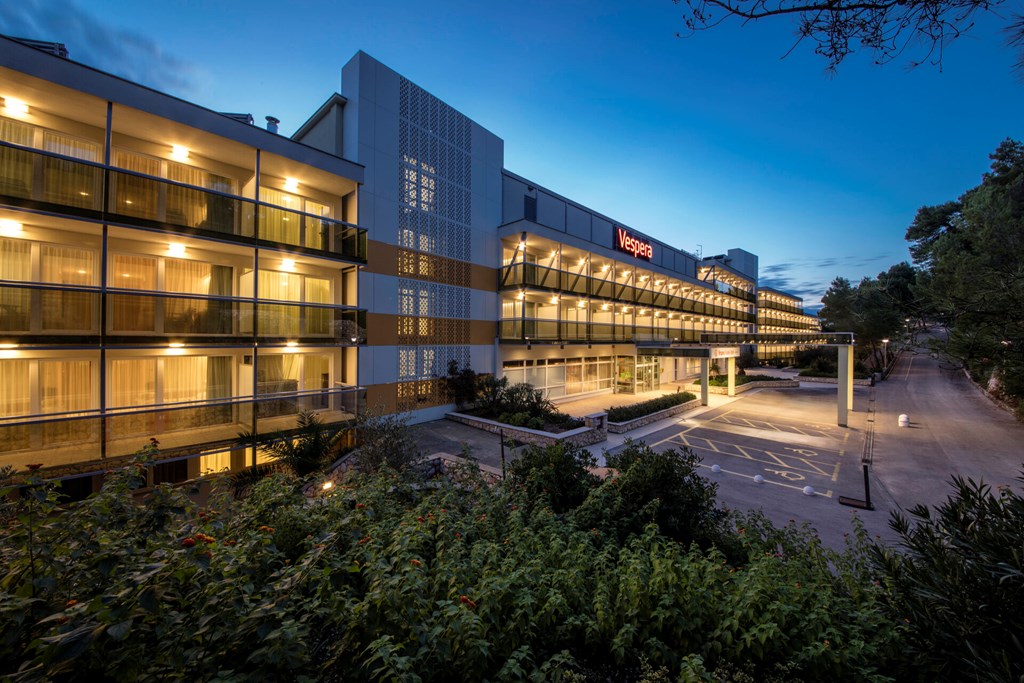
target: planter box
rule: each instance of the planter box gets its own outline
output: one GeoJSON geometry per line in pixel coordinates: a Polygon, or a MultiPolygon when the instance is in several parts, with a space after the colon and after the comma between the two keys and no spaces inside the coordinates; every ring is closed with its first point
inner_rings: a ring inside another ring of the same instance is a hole
{"type": "MultiPolygon", "coordinates": [[[[776,380],[774,381],[759,381],[749,382],[735,387],[735,393],[738,394],[757,388],[795,388],[799,387],[799,382],[795,380],[776,380]]],[[[719,395],[728,395],[728,387],[708,386],[709,393],[719,395]]],[[[698,383],[687,386],[687,390],[700,395],[701,387],[698,383]]]]}
{"type": "Polygon", "coordinates": [[[554,433],[522,427],[513,426],[496,421],[454,412],[450,412],[445,415],[447,419],[495,434],[502,434],[523,443],[545,446],[565,442],[586,446],[607,441],[606,413],[597,413],[584,417],[585,426],[559,433],[554,433]]]}
{"type": "Polygon", "coordinates": [[[687,411],[701,406],[701,400],[699,398],[674,406],[643,416],[621,423],[608,422],[608,432],[619,434],[627,432],[658,421],[687,411]]]}
{"type": "MultiPolygon", "coordinates": [[[[806,377],[800,376],[797,380],[801,382],[820,383],[836,385],[838,384],[838,379],[830,377],[806,377]]],[[[874,381],[872,377],[867,379],[854,379],[852,384],[862,386],[874,386],[874,381]]]]}

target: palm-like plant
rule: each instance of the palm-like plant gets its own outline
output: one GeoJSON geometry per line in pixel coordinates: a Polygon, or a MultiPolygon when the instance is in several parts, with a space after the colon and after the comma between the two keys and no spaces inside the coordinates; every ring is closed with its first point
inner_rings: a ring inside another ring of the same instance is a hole
{"type": "Polygon", "coordinates": [[[325,425],[314,411],[303,411],[298,414],[295,430],[281,431],[262,437],[247,431],[238,433],[239,443],[250,445],[256,440],[262,441],[256,446],[276,461],[291,469],[297,477],[303,477],[318,471],[324,467],[328,456],[335,446],[342,432],[342,427],[325,425]]]}

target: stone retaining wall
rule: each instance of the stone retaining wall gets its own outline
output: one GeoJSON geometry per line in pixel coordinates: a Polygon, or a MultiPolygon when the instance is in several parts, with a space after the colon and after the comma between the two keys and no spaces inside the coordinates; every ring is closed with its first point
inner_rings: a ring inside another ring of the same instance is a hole
{"type": "MultiPolygon", "coordinates": [[[[735,387],[735,393],[738,394],[757,388],[794,388],[799,387],[799,382],[794,380],[776,380],[774,381],[759,381],[749,382],[735,387]]],[[[724,395],[728,394],[728,387],[709,386],[708,389],[710,394],[724,395]]],[[[700,384],[690,384],[686,390],[699,395],[701,390],[700,384]]]]}
{"type": "Polygon", "coordinates": [[[693,400],[640,417],[621,423],[608,422],[608,432],[619,434],[627,432],[652,423],[687,411],[701,406],[701,400],[698,398],[693,400]]]}
{"type": "Polygon", "coordinates": [[[585,417],[585,426],[559,433],[551,433],[545,431],[513,426],[496,421],[454,412],[446,413],[447,419],[495,434],[504,434],[505,437],[514,439],[522,443],[545,446],[560,443],[572,443],[583,446],[587,446],[607,440],[606,413],[599,413],[585,417]]]}
{"type": "MultiPolygon", "coordinates": [[[[801,382],[820,383],[838,385],[838,379],[830,377],[809,377],[799,376],[797,380],[801,382]]],[[[874,381],[871,377],[867,379],[853,379],[853,384],[861,386],[874,386],[874,381]]]]}

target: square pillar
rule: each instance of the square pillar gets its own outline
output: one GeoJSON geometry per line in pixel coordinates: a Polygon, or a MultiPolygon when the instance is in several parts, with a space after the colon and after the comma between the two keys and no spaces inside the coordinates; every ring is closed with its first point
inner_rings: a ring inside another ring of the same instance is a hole
{"type": "Polygon", "coordinates": [[[710,374],[709,370],[710,366],[710,360],[707,358],[700,358],[701,370],[701,378],[700,391],[701,405],[707,406],[709,402],[709,384],[710,374]]]}
{"type": "Polygon", "coordinates": [[[735,396],[736,392],[735,390],[736,386],[735,378],[736,376],[736,358],[732,357],[726,358],[728,387],[727,395],[731,397],[735,396]]]}
{"type": "Polygon", "coordinates": [[[853,345],[838,346],[837,400],[837,426],[848,427],[848,412],[853,408],[853,345]]]}

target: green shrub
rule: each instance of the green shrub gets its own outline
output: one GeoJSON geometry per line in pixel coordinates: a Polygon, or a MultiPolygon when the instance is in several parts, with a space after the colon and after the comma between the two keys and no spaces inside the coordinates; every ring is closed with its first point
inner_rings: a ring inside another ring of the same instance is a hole
{"type": "Polygon", "coordinates": [[[586,449],[573,443],[559,443],[548,446],[531,446],[508,466],[508,482],[514,489],[524,491],[529,501],[548,504],[555,512],[563,512],[575,508],[584,501],[589,493],[601,480],[588,470],[596,466],[596,458],[586,449]]]}
{"type": "MultiPolygon", "coordinates": [[[[737,375],[735,378],[735,385],[738,386],[752,382],[782,381],[787,378],[764,375],[737,375]]],[[[720,375],[716,377],[709,377],[709,386],[723,387],[728,386],[728,377],[720,375]]],[[[701,379],[697,378],[694,382],[696,384],[701,384],[701,379]]]]}
{"type": "Polygon", "coordinates": [[[895,511],[890,526],[900,535],[900,549],[874,545],[873,558],[887,585],[891,620],[907,628],[907,677],[944,681],[1017,681],[1024,678],[1024,555],[1021,544],[1024,537],[1024,498],[1007,486],[993,493],[989,486],[956,476],[952,482],[954,494],[933,510],[921,505],[909,510],[910,519],[895,511]]]}
{"type": "MultiPolygon", "coordinates": [[[[625,537],[581,527],[578,519],[537,504],[544,492],[517,479],[492,488],[438,481],[427,487],[386,473],[353,475],[313,505],[295,492],[294,479],[279,473],[255,484],[245,501],[218,493],[200,510],[178,489],[159,487],[145,507],[136,503],[131,490],[145,484],[146,460],[108,475],[101,492],[59,514],[53,492],[36,477],[19,502],[20,512],[0,538],[0,675],[15,680],[299,680],[418,681],[483,680],[621,680],[646,674],[671,680],[705,680],[705,674],[740,671],[751,679],[882,681],[900,653],[900,628],[879,603],[882,591],[854,555],[831,553],[800,529],[777,530],[758,516],[735,519],[733,540],[744,553],[743,563],[731,564],[721,552],[684,546],[650,525],[625,537]]],[[[585,451],[566,449],[536,455],[528,474],[530,482],[575,482],[589,493],[585,451]],[[551,480],[557,464],[571,470],[575,477],[551,480]]],[[[647,496],[658,492],[652,456],[640,453],[619,463],[647,496]]]]}
{"type": "Polygon", "coordinates": [[[578,521],[584,528],[594,527],[606,533],[613,533],[623,542],[628,536],[640,534],[647,524],[654,523],[665,536],[688,545],[694,541],[706,549],[721,544],[726,534],[726,513],[716,506],[715,497],[718,485],[697,474],[700,458],[689,449],[656,451],[645,444],[627,440],[623,450],[606,458],[608,466],[618,471],[617,477],[606,479],[601,486],[593,491],[575,513],[578,521]]]}
{"type": "Polygon", "coordinates": [[[659,411],[694,400],[696,396],[689,392],[678,392],[630,405],[612,407],[607,412],[608,421],[619,423],[646,416],[659,411]]]}

